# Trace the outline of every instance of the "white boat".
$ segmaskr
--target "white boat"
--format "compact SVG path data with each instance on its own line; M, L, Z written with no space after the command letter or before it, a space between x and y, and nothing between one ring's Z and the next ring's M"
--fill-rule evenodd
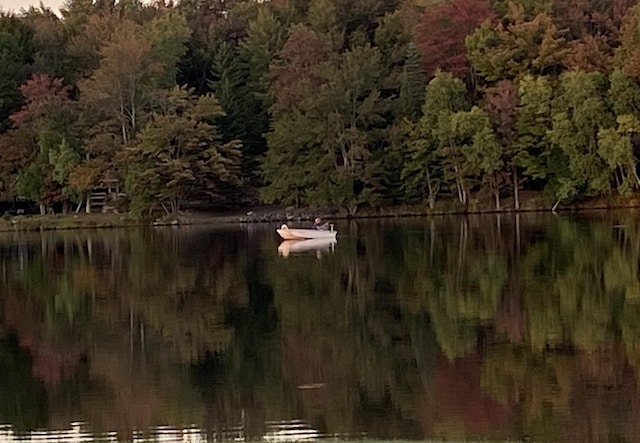
M337 231L333 230L333 225L330 225L330 230L302 229L294 228L290 228L285 224L275 231L285 240L293 240L316 239L335 239Z
M321 239L289 240L283 241L278 247L278 251L280 255L286 257L293 253L298 253L310 251L315 251L319 252L331 250L338 241L334 238L323 238Z

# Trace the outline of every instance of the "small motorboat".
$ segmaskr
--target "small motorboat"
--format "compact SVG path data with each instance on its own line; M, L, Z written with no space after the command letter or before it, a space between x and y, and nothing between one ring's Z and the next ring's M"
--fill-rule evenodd
M335 239L337 231L333 230L333 225L330 225L330 230L303 229L290 228L284 223L280 228L275 231L285 240L294 240L317 239Z
M286 257L293 253L300 253L310 251L315 251L319 253L332 250L337 242L336 238L322 238L320 239L292 240L284 240L278 247L278 251L279 255Z

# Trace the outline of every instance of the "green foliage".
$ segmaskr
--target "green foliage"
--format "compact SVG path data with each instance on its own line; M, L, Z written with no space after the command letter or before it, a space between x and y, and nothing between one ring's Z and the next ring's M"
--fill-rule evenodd
M357 47L343 54L333 64L328 60L317 60L317 64L309 68L308 76L297 79L298 83L288 84L286 94L281 94L280 104L284 109L276 114L272 135L268 138L269 148L265 165L265 176L270 183L263 195L270 200L322 205L333 204L342 206L354 213L362 203L375 204L381 190L377 177L382 172L375 156L382 135L381 130L384 126L383 114L389 111L389 101L382 98L378 89L381 74L380 55L378 49L367 46ZM306 94L311 92L309 82L313 79L323 85L321 92L313 99ZM289 72L284 66L281 70L283 78L293 72L295 66L289 66ZM292 92L296 95L300 94L304 101L294 101L289 98ZM296 161L301 165L292 170L286 167ZM295 182L306 174L308 179L302 184ZM299 34L305 38L311 34Z
M8 119L9 115L16 111L22 103L22 98L18 88L27 78L31 61L34 54L33 39L33 32L26 23L12 14L8 14L0 11L0 131L6 131L10 126Z
M308 129L313 127L313 122L300 111L294 110L285 118L276 120L273 124L271 132L266 136L269 148L265 161L264 169L269 185L262 189L262 198L268 201L279 201L285 204L299 204L306 200L308 190L316 184L317 179L316 174L321 175L316 172L321 165L319 156L320 151L315 145L314 134ZM313 145L314 149L302 149Z
M640 66L638 56L640 53L640 31L638 25L640 22L640 5L635 5L626 15L621 30L620 45L615 52L614 66L619 69L623 70L630 77L637 81L640 77Z
M628 114L640 117L640 86L629 76L619 69L615 69L609 77L610 85L607 97L611 108L617 116Z
M24 21L28 23L33 32L33 38L32 38L34 50L32 72L37 73L46 73L53 77L63 78L67 79L75 74L71 68L65 48L67 41L67 36L65 32L64 22L57 16L53 9L45 7L36 8L32 6L23 17Z
M452 131L458 145L462 148L466 161L475 168L484 173L490 174L501 167L501 151L494 134L487 115L484 111L477 107L473 107L469 112L459 112L455 114L452 119Z
M516 12L523 15L525 18L530 19L535 17L542 12L551 12L553 8L553 0L491 0L491 6L496 12L502 16L511 17Z
M248 186L256 186L259 182L259 171L266 144L263 135L267 128L266 116L262 107L262 103L255 91L250 89L252 74L248 64L243 59L242 49L234 48L223 42L217 49L212 62L212 78L209 82L209 86L225 111L225 115L218 120L222 134L222 141L227 142L239 139L242 143L242 174Z
M20 195L37 202L42 202L45 186L46 166L48 165L42 156L39 156L35 161L22 171L18 177L17 184L17 190Z
M444 181L441 156L438 155L437 145L429 130L421 120L417 125L407 121L404 125L404 136L402 140L406 142L407 158L402 166L403 187L408 201L417 200L421 202L428 200L430 207L434 207L436 199Z
M412 40L412 25L410 20L416 17L411 17L409 12L400 9L393 12L388 12L382 17L378 19L379 24L376 29L373 43L381 52L383 65L385 69L385 89L399 96L403 81L402 79L405 68L410 69L407 73L411 78L410 82L420 81L422 90L415 92L421 103L421 96L424 92L427 79L422 62L422 56L419 49Z
M423 69L420 54L418 48L413 44L409 44L407 51L406 60L404 65L401 79L401 83L396 113L398 117L406 117L415 120L419 117L423 105L426 82L426 75Z
M152 208L157 204L168 204L172 213L177 213L186 198L204 198L212 202L224 200L225 196L222 191L226 185L239 185L240 146L236 141L221 143L215 122L223 113L218 101L211 95L196 97L189 90L176 87L168 93L163 107L153 114L147 127L140 132L138 144L128 149L128 157L136 166L130 169L127 181L127 192L134 207L139 210Z
M598 133L601 128L609 128L613 123L611 114L604 99L606 84L602 74L573 71L561 75L560 88L554 102L555 111L549 138L554 149L558 149L567 159L568 168L564 173L556 175L549 185L558 187L555 192L557 199L563 199L584 193L588 195L597 195L609 192L611 175L602 157L598 152Z
M518 190L541 190L560 198L608 196L614 189L628 196L637 188L634 155L639 142L635 121L640 119L638 8L630 0L565 2L523 0L385 1L288 0L284 2L199 1L146 5L133 0L117 3L72 0L63 7L60 18L44 6L0 17L0 191L9 199L16 194L17 175L23 174L40 151L46 158L44 200L68 204L106 183L116 183L127 178L129 189L152 163L127 164L125 150L138 145L138 135L165 113L167 91L184 84L197 95L215 94L223 111L215 120L220 145L240 147L240 179L217 186L215 200L265 202L342 206L354 213L361 205L426 202L433 207L437 198L456 196L465 208L489 192L500 206L500 197L512 192L518 208ZM162 191L151 170L134 192L148 207ZM180 185L195 179L182 165Z
M246 61L250 74L248 90L267 107L269 103L267 95L271 82L269 76L270 65L277 59L277 55L284 45L288 35L291 30L285 27L275 14L268 9L263 8L258 11L257 18L249 23L248 35L241 43L242 58Z
M131 21L123 20L115 30L108 41L103 44L100 51L100 65L89 79L79 85L83 100L87 105L102 109L120 124L122 142L125 144L134 139L140 125L140 121L155 81L166 74L164 61L157 61L152 44L142 33L141 26Z
M49 162L53 167L52 178L61 184L66 184L68 181L69 175L71 171L80 161L80 154L70 146L66 139L63 139L61 143L54 149L48 150ZM73 193L69 187L65 192L73 194Z
M191 32L186 23L184 16L177 12L171 11L167 11L146 23L142 32L151 44L152 50L151 63L157 63L162 65L164 72L158 75L156 81L159 88L171 87L176 84L177 64L179 60L187 52L186 44L189 39Z
M329 36L335 50L339 50L344 45L344 36L345 30L343 25L338 21L337 12L337 8L334 0L311 0L309 3L308 17L309 27L319 33Z
M466 39L466 45L472 66L489 82L494 82L501 79L514 79L526 74L545 75L558 73L564 64L568 51L565 42L550 16L543 12L530 21L525 20L522 14L519 12L513 17L513 21L505 26L500 23L496 28L489 23L485 23Z
M623 195L629 195L632 190L640 185L640 180L636 172L637 160L635 156L630 134L634 134L640 131L640 123L636 117L631 115L622 115L617 118L618 125L617 129L610 128L606 129L601 129L598 134L598 154L606 163L610 172L614 177L616 189Z
M550 161L551 149L547 137L547 132L551 127L551 103L553 96L552 84L547 77L535 77L528 75L521 80L518 90L519 101L521 106L516 121L516 155L515 159L516 165L522 168L524 176L537 180L545 180L550 172L548 166L555 164Z
M464 206L467 202L468 190L464 178L465 174L462 155L454 139L453 127L453 119L457 112L465 112L470 108L465 96L466 89L463 82L447 73L437 72L427 87L423 109L423 116L418 125L428 144L418 143L416 147L426 148L425 153L433 152L442 157L442 175L448 188L456 192L459 200ZM429 178L439 176L440 172L429 172ZM428 159L423 157L422 162L422 168Z

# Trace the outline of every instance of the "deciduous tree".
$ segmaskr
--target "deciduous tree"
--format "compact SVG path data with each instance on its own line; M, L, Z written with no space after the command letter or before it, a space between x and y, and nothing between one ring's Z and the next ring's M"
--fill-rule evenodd
M516 138L516 121L518 109L518 103L517 90L514 84L507 80L502 80L496 84L496 86L488 89L485 96L483 108L487 113L495 130L501 145L502 160L511 174L511 183L513 187L514 204L515 210L519 209L519 188L520 186L516 158L517 153Z
M604 100L604 95L607 87L605 78L600 73L587 73L575 71L562 74L559 91L554 101L555 110L549 138L554 148L559 150L567 159L568 168L556 176L557 180L553 180L549 183L558 201L578 195L597 195L607 192L611 186L611 174L599 152L597 135L600 129L613 127L613 117Z
M211 95L197 97L187 89L175 87L169 93L162 107L152 114L148 126L141 132L138 143L127 150L128 157L132 162L127 179L128 194L137 210L152 208L156 202L169 205L166 212L177 213L187 198L205 198L212 202L218 202L225 199L224 189L226 185L238 184L240 177L240 147L238 142L221 143L215 121L223 112L217 100Z
M454 175L459 187L467 192L475 182L483 183L487 180L494 196L496 209L500 210L500 190L498 173L503 165L501 147L496 139L487 114L475 105L469 112L461 111L454 114L451 119L452 142L450 148L451 153L461 157L455 161Z
M551 150L546 133L550 130L552 114L551 109L551 102L553 98L553 89L550 80L546 77L534 77L526 74L520 81L518 87L518 100L520 105L515 124L517 135L515 164L522 169L522 175L539 183L543 183L555 168L561 169L565 166L561 163L553 164L551 157Z
M123 145L127 143L133 138L140 125L139 121L147 104L155 79L164 72L163 64L155 60L151 43L142 35L140 26L131 21L124 20L117 28L109 41L105 43L100 52L101 56L100 65L94 72L91 78L79 85L83 100L105 109L119 121Z
M553 74L558 75L562 70L568 50L565 42L549 15L540 12L532 21L525 20L523 11L514 7L509 17L509 22L505 25L501 23L494 27L489 23L485 23L465 40L469 58L474 69L489 82L493 82L503 79L515 79L524 74L545 75Z
M13 114L11 118L23 133L30 134L31 145L21 155L26 162L22 165L25 169L18 173L17 190L27 197L39 203L43 213L46 206L56 201L65 200L62 192L66 184L67 173L78 153L79 143L74 133L74 109L68 95L70 87L64 86L61 79L51 79L47 74L35 75L20 88L26 102L19 111Z
M452 119L457 112L469 110L470 106L466 99L466 88L462 81L445 72L437 72L435 76L427 85L423 109L423 115L411 134L409 144L411 153L403 168L403 176L411 185L413 189L417 190L427 197L431 207L435 204L436 197L441 187L448 186L456 193L461 204L466 205L468 200L468 191L465 179L464 160L455 142L452 129Z
M496 20L496 16L488 2L483 0L453 0L445 2L425 12L416 28L415 42L422 52L422 57L425 70L430 78L438 69L449 72L460 78L465 78L471 73L465 46L465 38L469 35L480 25L486 21L492 23Z

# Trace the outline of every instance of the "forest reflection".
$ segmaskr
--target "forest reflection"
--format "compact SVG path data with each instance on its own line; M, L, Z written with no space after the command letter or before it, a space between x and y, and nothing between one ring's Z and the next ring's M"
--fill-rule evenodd
M381 439L513 439L526 437L539 441L640 441L640 389L637 378L640 367L640 223L636 214L628 211L575 216L490 216L344 222L338 224L340 237L329 253L303 249L284 255L271 225L142 230L78 231L0 235L0 424L11 425L12 432L67 429L75 422L87 423L91 431L127 439L158 426L196 427L209 436L253 439L267 436L270 424L302 419L319 435L366 436Z

